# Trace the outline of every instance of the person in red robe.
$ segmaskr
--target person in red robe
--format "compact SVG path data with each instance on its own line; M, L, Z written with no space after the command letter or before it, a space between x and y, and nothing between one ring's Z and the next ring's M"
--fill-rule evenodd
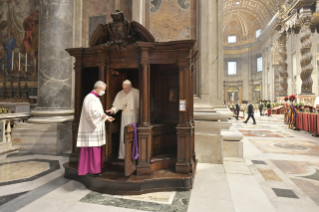
M101 81L95 82L94 88L85 98L83 104L79 126L78 134L77 139L77 147L80 147L80 152L78 168L78 175L84 175L88 174L95 177L102 176L101 172L103 167L103 148L106 143L105 126L105 121L114 122L114 118L105 114L102 104L98 96L104 95L106 87L105 83Z

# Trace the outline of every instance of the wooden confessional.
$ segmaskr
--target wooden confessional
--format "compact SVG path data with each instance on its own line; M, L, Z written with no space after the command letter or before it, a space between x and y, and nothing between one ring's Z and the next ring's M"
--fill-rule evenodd
M71 56L75 57L75 112L72 141L73 145L69 163L64 164L66 177L82 182L87 188L101 192L115 194L138 194L156 191L179 190L191 190L196 165L194 149L193 95L193 65L198 52L194 40L189 40L166 42L156 42L153 36L139 23L126 21L122 12L117 11L112 14L113 23L98 26L90 41L90 48L78 48L66 49ZM139 157L136 161L132 159L132 146L134 134L133 126L126 126L125 131L126 154L125 161L117 160L119 144L121 119L121 112L115 115L115 121L111 123L106 122L106 132L107 136L105 148L103 176L99 178L77 175L78 148L76 146L77 135L82 105L84 98L92 89L95 82L101 80L107 83L106 94L100 98L105 110L111 108L116 95L122 88L122 81L130 79L134 88L139 89L140 93L140 101L139 120L137 127Z

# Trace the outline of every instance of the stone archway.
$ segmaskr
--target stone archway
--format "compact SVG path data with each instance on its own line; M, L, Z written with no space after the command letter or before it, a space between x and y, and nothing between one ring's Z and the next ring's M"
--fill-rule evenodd
M261 86L260 84L256 84L253 88L252 93L252 102L259 102L261 99Z

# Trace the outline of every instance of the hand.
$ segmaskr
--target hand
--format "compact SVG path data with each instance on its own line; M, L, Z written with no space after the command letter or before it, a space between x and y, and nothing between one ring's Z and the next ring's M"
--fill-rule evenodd
M110 109L111 110L106 110L106 113L113 114L114 114L114 111Z
M107 115L104 113L102 116L101 120L105 119Z
M109 117L106 119L110 122L113 122L115 119L113 117Z

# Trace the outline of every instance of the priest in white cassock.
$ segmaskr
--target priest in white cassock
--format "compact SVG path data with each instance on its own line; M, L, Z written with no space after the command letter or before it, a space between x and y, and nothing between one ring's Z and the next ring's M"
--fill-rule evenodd
M85 98L83 104L80 120L78 133L77 140L77 147L80 147L80 152L78 168L78 175L92 174L95 176L101 176L101 171L103 167L103 147L106 143L105 128L105 121L113 122L114 118L106 115L99 97L105 94L106 85L103 81L99 81L95 83L94 88Z
M123 90L118 93L113 103L113 107L105 112L112 114L116 114L119 110L122 110L121 126L120 135L119 156L117 157L120 159L124 159L125 157L124 130L125 126L133 123L137 123L138 122L139 112L139 90L133 88L131 83L129 80L125 80L122 85L123 89Z

